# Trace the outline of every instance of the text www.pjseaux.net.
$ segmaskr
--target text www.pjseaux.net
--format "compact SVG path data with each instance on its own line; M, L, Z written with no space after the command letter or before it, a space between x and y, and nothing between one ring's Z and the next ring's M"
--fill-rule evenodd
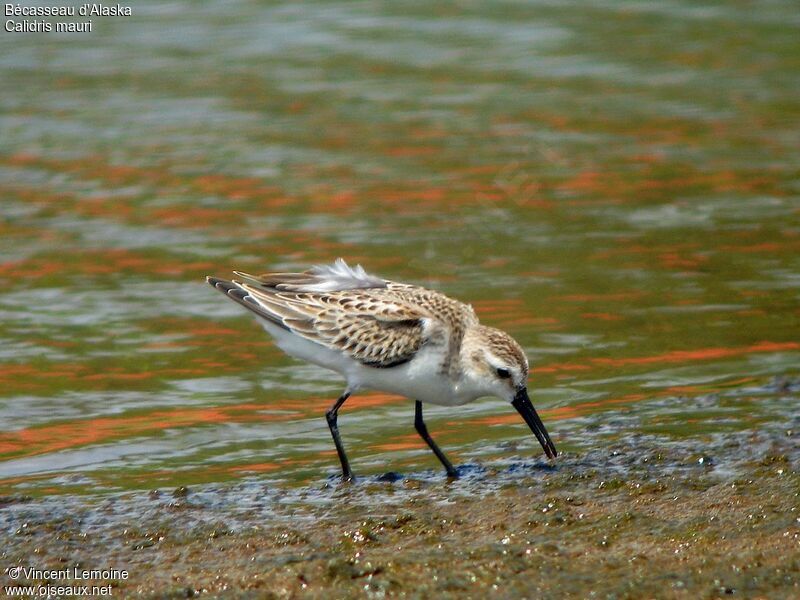
M129 571L122 569L87 569L72 567L56 570L42 569L17 565L6 569L6 574L12 583L2 587L6 597L64 597L75 596L82 597L89 596L112 597L116 582L129 579Z

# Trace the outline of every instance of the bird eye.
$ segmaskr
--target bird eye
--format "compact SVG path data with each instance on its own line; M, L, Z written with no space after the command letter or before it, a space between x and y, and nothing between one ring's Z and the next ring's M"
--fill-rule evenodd
M497 368L496 370L496 374L499 378L503 379L507 379L511 377L511 374L509 370L505 368Z

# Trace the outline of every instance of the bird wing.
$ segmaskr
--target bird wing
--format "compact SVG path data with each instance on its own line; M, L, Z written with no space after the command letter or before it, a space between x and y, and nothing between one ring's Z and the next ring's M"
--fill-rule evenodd
M416 286L387 280L368 274L359 264L352 268L340 258L330 265L318 265L302 273L268 273L257 275L235 272L243 281L228 281L210 277L209 282L232 299L274 324L328 348L339 350L366 365L382 368L392 367L411 360L424 343L435 344L446 348L446 365L451 364L459 351L465 326L477 323L477 317L471 307L437 292Z
M362 291L351 288L344 292L304 292L276 291L278 286L234 281L235 285L246 294L241 303L263 317L297 335L329 348L341 351L355 360L369 366L380 368L389 368L411 360L426 339L424 322L428 315L405 302L392 300L385 287L379 297L366 289Z

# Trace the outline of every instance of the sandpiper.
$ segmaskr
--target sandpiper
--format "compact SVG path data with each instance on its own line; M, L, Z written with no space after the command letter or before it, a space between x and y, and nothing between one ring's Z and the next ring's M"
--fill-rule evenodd
M413 285L386 280L369 274L359 265L352 269L341 257L331 265L315 266L303 273L270 273L254 275L233 271L238 278L231 281L212 277L207 278L208 283L254 313L261 324L285 353L339 373L346 379L346 389L325 414L341 464L343 479L352 480L352 472L337 427L338 411L351 394L364 388L399 394L415 400L415 428L445 468L449 477L457 478L457 471L428 433L422 414L423 403L451 406L463 405L483 396L494 396L509 401L529 426L549 458L556 458L557 451L527 394L528 361L520 345L505 332L480 324L472 307L436 291Z

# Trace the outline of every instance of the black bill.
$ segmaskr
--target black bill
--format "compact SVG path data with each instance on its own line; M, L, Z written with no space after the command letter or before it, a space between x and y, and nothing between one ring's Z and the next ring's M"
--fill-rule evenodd
M511 405L518 411L530 428L542 446L546 455L552 459L557 457L557 451L544 426L529 398L526 389L522 388L517 393Z

